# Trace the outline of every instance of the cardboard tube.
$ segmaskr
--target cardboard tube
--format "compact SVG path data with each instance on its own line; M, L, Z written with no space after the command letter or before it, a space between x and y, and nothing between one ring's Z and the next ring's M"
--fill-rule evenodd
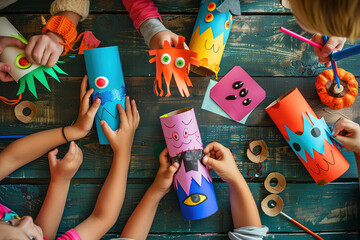
M282 192L285 188L286 184L286 180L284 176L281 174L277 172L273 172L269 174L265 180L264 183L265 188L271 193L278 193ZM272 179L276 179L277 180L277 184L275 186L271 186L270 182L271 182Z
M105 120L111 129L115 131L120 127L120 116L117 108L117 104L121 104L125 110L125 101L126 93L124 80L118 48L116 45L111 47L96 48L83 51L88 75L89 86L94 89L92 96L94 101L98 98L101 99L101 104L96 114L95 120L99 141L101 145L109 144L108 140L105 135L100 124L100 120Z
M330 130L323 119L318 119L314 112L301 94L298 89L293 89L276 100L267 107L266 110L290 146L318 185L324 185L335 180L348 170L349 164L337 147L333 138Z
M203 0L200 5L198 16L196 20L189 46L190 50L194 51L198 53L198 59L200 62L200 67L195 66L191 66L191 71L204 76L210 76L217 75L220 69L219 65L221 61L225 46L229 36L234 17L233 17L229 11L222 13L216 9L224 1L220 0L205 1Z
M9 73L15 80L17 82L24 76L28 73L34 70L40 66L38 65L29 63L25 56L24 50L17 47L6 47L0 55L0 62L3 62L9 65L11 69ZM6 17L0 17L0 36L15 37L22 41L22 42L27 43L26 39L22 36L12 24L8 21Z
M276 194L271 194L267 196L267 197L263 199L261 203L261 207L264 213L269 216L276 216L282 211L283 207L283 201L281 197ZM270 205L274 204L274 206L272 206Z
M202 154L203 147L199 130L195 115L193 108L184 108L166 114L160 117L161 124L169 154L171 160L179 162L180 167L174 177L174 184L178 197L183 218L186 220L196 220L205 218L215 213L218 209L215 193L212 182L211 176L208 169L202 164L203 152Z
M30 123L34 118L36 114L36 108L35 104L29 101L23 101L21 102L15 106L14 110L16 118L20 121L24 123ZM23 112L26 108L30 109L30 114L25 116Z

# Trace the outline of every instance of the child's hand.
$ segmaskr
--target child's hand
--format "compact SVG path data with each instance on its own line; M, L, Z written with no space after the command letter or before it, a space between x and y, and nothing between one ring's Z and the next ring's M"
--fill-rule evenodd
M45 66L52 67L55 65L58 60L64 49L64 45L61 45L60 42L64 42L63 38L59 35L50 31L43 35L36 35L31 37L25 49L26 58L31 62L34 63Z
M161 31L153 36L150 42L150 49L162 49L164 45L164 41L166 40L172 45L170 46L175 46L178 42L178 35L170 31ZM184 42L184 47L187 49L189 49L187 45Z
M345 41L346 43L346 38L340 37L329 37L329 38L325 46L320 50L319 48L315 47L314 48L314 52L317 57L318 55L319 61L320 63L324 63L326 68L327 66L328 68L331 64L331 63L329 55L334 51L339 51L343 48ZM323 35L317 33L313 35L312 40L324 46Z
M100 99L96 99L92 105L90 107L90 99L92 92L93 94L94 89L89 89L87 92L86 90L88 82L88 78L86 74L82 81L81 85L80 94L80 107L78 116L76 121L70 128L74 129L76 133L77 139L81 138L87 135L91 129L93 124L96 113L100 105L101 101Z
M120 104L116 105L120 114L120 128L115 131L112 130L104 120L100 122L102 129L108 140L114 152L123 154L130 155L135 131L139 124L140 118L135 101L135 100L130 101L130 99L127 95L125 101L125 106L126 112Z
M18 39L11 37L0 36L0 54L2 54L3 50L7 47L11 46L15 46L19 48L24 49L25 48L25 44L23 43ZM5 63L0 62L0 81L6 82L13 81L14 81L13 77L12 77L7 73L11 70L9 65Z
M51 180L54 181L70 181L76 173L82 163L83 159L83 154L81 149L72 141L70 144L69 150L63 159L57 159L56 156L58 153L58 149L55 149L48 154L49 164L51 175Z
M214 169L217 174L222 178L222 180L228 183L236 182L239 177L242 177L238 169L233 156L230 150L217 142L214 142L207 145L203 150L206 155L203 159L203 163L210 169Z
M360 154L360 125L348 119L342 117L342 118L338 119L333 128L333 136L342 143L345 148L357 154Z
M154 193L159 193L162 197L167 194L170 190L173 181L173 177L179 167L179 163L175 161L172 165L170 161L169 162L168 154L168 150L166 147L161 153L159 157L160 165L160 166L155 179L153 183L150 188L151 188Z

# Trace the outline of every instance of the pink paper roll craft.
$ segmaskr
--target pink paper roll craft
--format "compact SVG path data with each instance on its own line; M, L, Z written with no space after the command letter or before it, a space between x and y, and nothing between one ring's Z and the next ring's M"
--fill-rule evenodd
M160 117L161 124L171 160L179 162L180 166L178 171L174 177L174 185L176 189L183 217L186 220L195 220L204 218L213 214L217 211L218 207L214 190L210 173L208 169L203 165L201 161L204 155L202 151L203 147L199 130L193 108L185 108L168 113Z

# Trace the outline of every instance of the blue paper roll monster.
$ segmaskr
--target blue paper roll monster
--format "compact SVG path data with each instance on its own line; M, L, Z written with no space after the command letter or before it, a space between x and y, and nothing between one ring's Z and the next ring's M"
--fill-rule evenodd
M89 81L89 86L94 89L93 96L94 101L97 97L101 99L101 104L97 112L95 119L98 136L100 145L109 144L108 140L102 130L100 123L101 120L105 120L111 129L115 130L119 128L120 122L119 113L116 106L120 104L125 108L125 99L126 93L124 80L118 48L116 45L111 47L96 48L84 51L85 60Z

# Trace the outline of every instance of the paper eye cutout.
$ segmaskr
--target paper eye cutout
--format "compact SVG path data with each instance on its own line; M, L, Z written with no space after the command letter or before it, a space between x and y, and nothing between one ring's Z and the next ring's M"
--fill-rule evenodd
M298 152L301 151L301 146L297 143L293 143L293 145L294 149Z
M189 133L188 131L189 130L185 128L183 134L185 138L187 138Z
M225 29L228 30L231 24L230 21L227 20L225 23Z
M208 5L208 9L207 7L208 11L210 11L210 12L215 10L216 8L216 4L214 2L210 2Z
M234 90L235 89L240 89L243 85L244 83L241 81L236 81L238 82L234 82L232 86Z
M235 95L230 95L225 98L227 100L236 100L237 96Z
M21 69L27 69L32 65L26 58L26 56L24 52L17 55L17 57L15 59L15 66L16 66Z
M248 93L248 89L245 88L241 90L239 94L241 98L242 97L245 97Z
M171 61L171 56L168 54L166 53L162 55L161 58L161 63L165 65L168 65Z
M173 132L172 134L172 138L177 141L179 140L179 134L177 132Z
M206 200L207 199L206 195L202 194L194 193L196 194L193 194L186 198L183 202L185 205L190 206L195 206L200 204Z
M321 134L321 132L319 128L318 127L314 127L311 131L311 135L316 138L320 136Z
M213 18L213 14L209 13L205 16L205 21L207 22L211 22L212 21L214 17Z
M251 103L251 99L249 97L247 100L246 98L243 102L243 105L246 106L250 104Z
M183 68L185 66L185 62L184 58L180 57L178 57L175 61L175 66L178 68Z
M109 81L106 77L100 76L102 77L97 77L95 80L95 86L100 89L106 88L108 86L109 82Z

